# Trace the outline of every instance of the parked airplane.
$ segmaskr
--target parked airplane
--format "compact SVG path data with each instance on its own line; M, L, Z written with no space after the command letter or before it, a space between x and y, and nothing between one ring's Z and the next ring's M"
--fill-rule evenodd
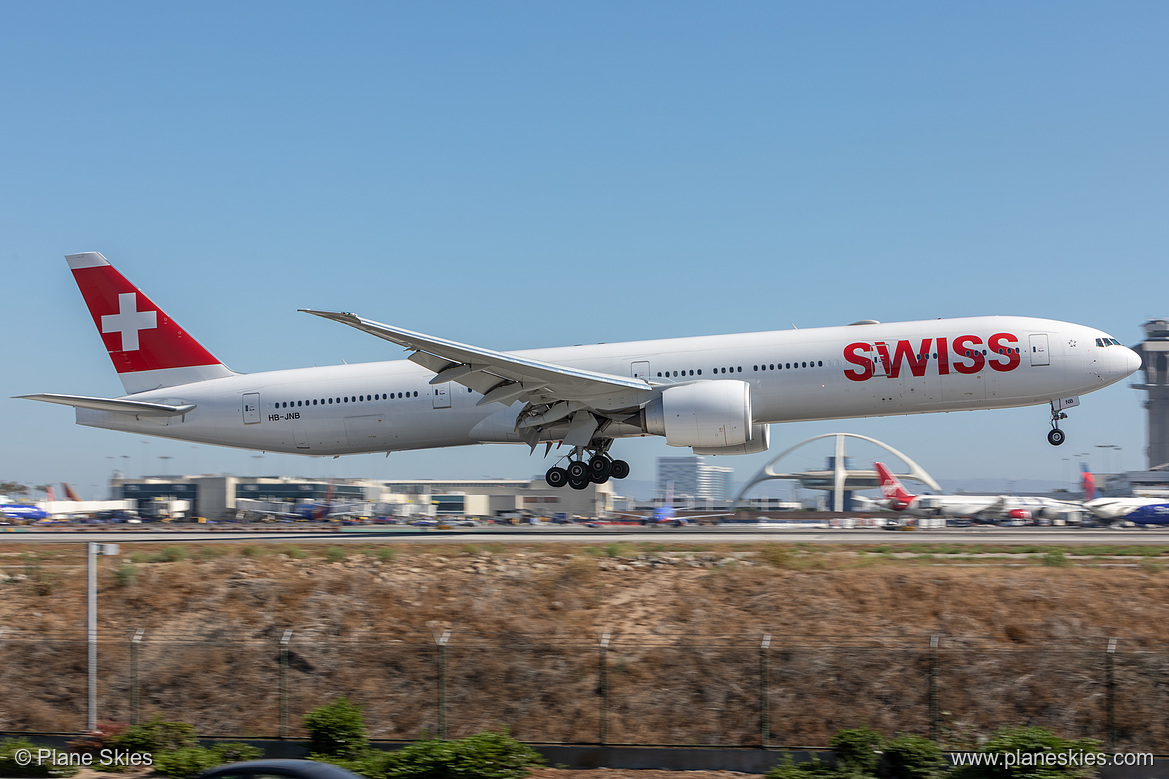
M693 521L706 518L728 516L734 512L724 512L696 515L679 515L673 501L673 482L668 482L664 503L660 506L656 507L650 515L638 514L626 512L611 512L615 514L639 520L642 525L657 526L671 525L675 527L680 527L688 525Z
M1147 504L1137 508L1122 517L1125 522L1131 522L1139 526L1160 526L1169 525L1169 502L1159 502L1161 503Z
M334 455L493 443L553 444L558 441L572 448L568 466L548 469L548 484L583 489L590 483L628 476L629 465L608 455L615 438L655 435L700 454L748 454L767 450L771 423L1049 404L1052 445L1066 438L1058 424L1081 395L1120 381L1140 367L1138 355L1094 328L1044 319L994 316L880 324L869 320L846 326L501 352L425 335L342 312L306 310L407 348L408 360L242 374L226 368L96 251L66 257L127 394L116 398L39 393L20 397L74 406L78 424L183 440L275 452Z
M31 504L21 504L12 503L8 504L0 504L0 518L19 520L46 520L51 518L49 512L38 506Z
M911 494L885 464L875 461L875 466L881 481L881 489L885 499L884 503L887 508L917 516L934 517L938 516L963 517L989 522L1004 520L1017 520L1026 521L1038 517L1055 518L1079 510L1079 505L1047 498L1010 496L1006 495L996 496Z
M1138 510L1163 505L1169 505L1169 501L1165 498L1133 497L1102 497L1086 501L1083 505L1098 517L1108 520L1124 519L1128 520L1132 519L1132 514Z
M327 519L344 519L368 515L370 504L364 501L345 503L337 503L334 499L335 486L330 482L323 500L307 501L290 505L277 501L249 500L237 501L237 508L242 508L251 513L283 519L299 521L323 521Z

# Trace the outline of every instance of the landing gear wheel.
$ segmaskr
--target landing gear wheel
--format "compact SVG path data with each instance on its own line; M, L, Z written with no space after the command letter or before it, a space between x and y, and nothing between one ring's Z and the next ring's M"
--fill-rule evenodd
M612 472L613 462L606 455L598 454L593 456L588 465L590 476L595 483L602 483L608 480Z
M1047 439L1051 445L1056 446L1063 444L1066 439L1066 435L1060 428L1055 428L1048 432Z
M550 487L557 488L561 488L567 484L569 480L568 472L564 469L559 467L552 467L546 473L545 478L546 482Z
M614 460L612 462L610 476L615 479L624 479L630 474L630 466L625 460Z
M589 472L588 465L581 460L574 460L567 466L567 474L571 483L573 481L584 481L587 485Z
M590 481L586 475L586 478L582 480L573 479L569 478L569 486L575 490L584 490L590 485Z

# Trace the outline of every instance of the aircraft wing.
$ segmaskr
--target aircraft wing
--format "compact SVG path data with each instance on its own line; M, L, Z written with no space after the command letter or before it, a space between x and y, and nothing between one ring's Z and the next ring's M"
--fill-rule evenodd
M196 408L195 404L188 403L178 405L132 400L44 393L38 394L15 396L22 399L29 399L109 412L133 414L140 416L176 416L185 414Z
M617 394L644 395L642 402L652 397L651 385L643 380L582 370L464 344L372 321L351 313L301 309L301 311L342 323L402 346L415 353L408 359L437 372L431 384L452 380L484 394L486 403L498 400L506 405L519 398L546 396L555 400L574 400L587 401Z

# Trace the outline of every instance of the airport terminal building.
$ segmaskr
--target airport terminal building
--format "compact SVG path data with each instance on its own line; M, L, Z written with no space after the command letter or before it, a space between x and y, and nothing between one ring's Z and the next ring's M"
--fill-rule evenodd
M592 485L581 491L550 488L541 476L528 480L412 480L390 481L355 479L322 480L291 477L253 477L218 475L157 476L138 479L114 478L111 482L111 494L119 499L134 499L143 508L160 501L183 500L190 502L189 516L218 520L239 518L242 500L294 506L305 502L367 503L372 516L385 516L398 518L455 516L488 519L509 516L528 516L554 518L558 516L600 516L614 509L615 495L613 482Z

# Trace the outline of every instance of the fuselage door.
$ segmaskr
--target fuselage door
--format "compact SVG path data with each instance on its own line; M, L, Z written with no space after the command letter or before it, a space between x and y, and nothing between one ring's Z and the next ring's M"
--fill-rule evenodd
M647 361L639 361L631 363L631 377L637 379L643 379L648 380L650 376L650 363Z
M433 408L448 408L451 406L450 387L451 382L443 382L432 387Z
M242 397L243 403L243 420L244 424L253 424L261 422L259 393L244 393Z
M1048 340L1048 335L1044 333L1038 334L1030 334L1029 338L1031 366L1042 366L1049 365Z

